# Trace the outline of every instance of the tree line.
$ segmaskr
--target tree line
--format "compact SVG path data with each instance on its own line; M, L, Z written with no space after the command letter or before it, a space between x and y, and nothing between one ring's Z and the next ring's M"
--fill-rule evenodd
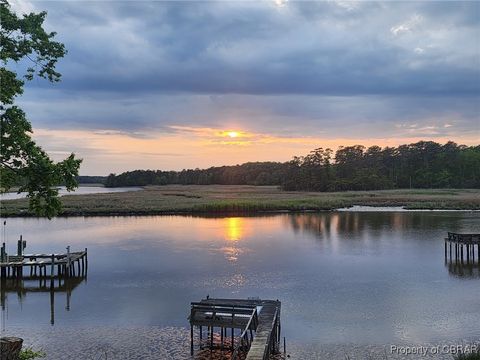
M118 175L110 174L104 184L109 187L179 184L188 185L207 185L212 184L235 185L276 185L287 191L334 191L357 190L373 190L403 188L480 188L480 145L474 146L459 145L450 141L443 145L432 141L421 141L416 143L384 148L377 146L366 147L361 145L347 146L340 146L336 152L328 148L318 148L303 156L296 156L290 161L284 163L276 162L251 162L240 165L215 167L204 169L185 169L181 171L143 170L128 171Z

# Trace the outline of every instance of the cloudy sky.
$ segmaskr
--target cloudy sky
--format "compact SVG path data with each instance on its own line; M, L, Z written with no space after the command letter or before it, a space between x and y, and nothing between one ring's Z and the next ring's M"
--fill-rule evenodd
M19 102L25 109L33 125L35 139L57 160L73 151L85 160L81 170L82 175L100 175L139 168L178 169L267 160L285 161L319 147L359 144L395 145L424 139L444 142L451 140L466 144L480 144L480 2L410 1L395 2L297 1L270 1L177 2L154 1L16 1L11 4L17 12L48 10L46 29L57 32L69 53L57 66L63 75L61 83L53 84L40 80L31 81Z

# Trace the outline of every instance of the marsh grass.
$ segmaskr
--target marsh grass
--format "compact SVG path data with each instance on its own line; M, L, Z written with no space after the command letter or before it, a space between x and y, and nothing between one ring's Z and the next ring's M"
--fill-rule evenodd
M357 205L364 206L403 206L409 209L459 209L476 210L480 209L480 190L459 190L453 189L425 190L392 190L324 193L308 192L290 192L282 191L272 186L247 186L195 185L189 186L170 185L166 186L148 186L142 191L62 196L63 209L61 215L65 216L100 215L138 215L212 213L253 213L283 211L322 211ZM26 199L2 201L0 208L2 216L31 216Z

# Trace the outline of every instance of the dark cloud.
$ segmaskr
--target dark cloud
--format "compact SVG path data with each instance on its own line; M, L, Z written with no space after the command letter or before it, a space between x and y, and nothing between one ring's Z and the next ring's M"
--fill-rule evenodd
M357 123L376 125L374 130L385 135L395 124L422 121L450 121L470 131L478 130L478 105L480 90L480 52L478 39L480 2L290 2L280 8L273 2L90 2L66 2L33 2L35 10L48 10L48 25L66 45L70 54L58 65L64 80L52 90L46 82L31 82L23 101L37 124L57 127L132 130L153 128L167 130L171 124L217 126L229 118L262 130L271 129L299 132L330 129L334 135L340 126L355 129Z
M293 3L278 9L273 3L137 2L123 2L101 2L35 3L37 8L43 5L49 10L49 24L58 31L69 50L69 57L59 65L65 75L62 88L89 91L229 93L252 94L317 94L330 95L419 93L436 95L455 92L478 93L480 85L476 78L479 69L473 64L465 64L460 53L457 61L447 61L450 49L444 48L437 51L433 68L428 60L416 67L411 66L419 56L414 50L425 42L425 46L443 26L471 27L473 32L478 30L478 23L469 18L476 3L453 5L448 3L418 4L406 6L397 3L381 4L359 3L355 9L350 11L331 2L313 3L309 2ZM408 48L390 33L390 28L416 14L415 9L422 12L422 27ZM479 47L475 39L462 38L467 47ZM461 36L463 31L449 28L450 37Z

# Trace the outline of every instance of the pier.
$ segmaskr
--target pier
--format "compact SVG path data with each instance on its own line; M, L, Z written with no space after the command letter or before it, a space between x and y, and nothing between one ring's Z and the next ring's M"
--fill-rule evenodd
M24 254L23 252L26 246L26 243L21 236L17 243L17 255L8 255L6 251L5 242L0 249L0 279L13 277L18 278L23 278L28 272L30 277L39 277L44 278L85 276L88 269L88 253L86 247L84 251L70 252L70 246L66 247L66 253L38 254Z
M243 299L211 299L207 297L199 302L192 302L189 319L191 328L191 355L194 355L194 348L195 327L198 331L199 349L209 348L211 350L215 349L228 350L232 353L231 360L241 359L250 360L266 360L273 354L280 353L280 341L281 327L280 318L281 302L277 300ZM215 335L215 327L220 333Z
M480 234L465 234L453 233L449 232L444 244L445 261L464 263L475 263L475 259L478 263L480 255Z
M450 275L460 278L480 278L480 234L466 234L450 233L449 231L447 239L445 237L445 265L447 268Z
M17 295L20 300L24 298L27 293L33 293L44 292L50 294L50 323L53 325L55 321L55 294L61 293L65 294L66 310L70 311L70 301L72 292L78 285L87 280L88 260L88 252L86 247L84 251L70 252L70 246L66 247L66 253L38 254L23 254L27 242L20 237L17 243L17 251L16 255L8 255L5 242L0 249L0 305L2 312L2 317L6 310L7 295L10 293Z

